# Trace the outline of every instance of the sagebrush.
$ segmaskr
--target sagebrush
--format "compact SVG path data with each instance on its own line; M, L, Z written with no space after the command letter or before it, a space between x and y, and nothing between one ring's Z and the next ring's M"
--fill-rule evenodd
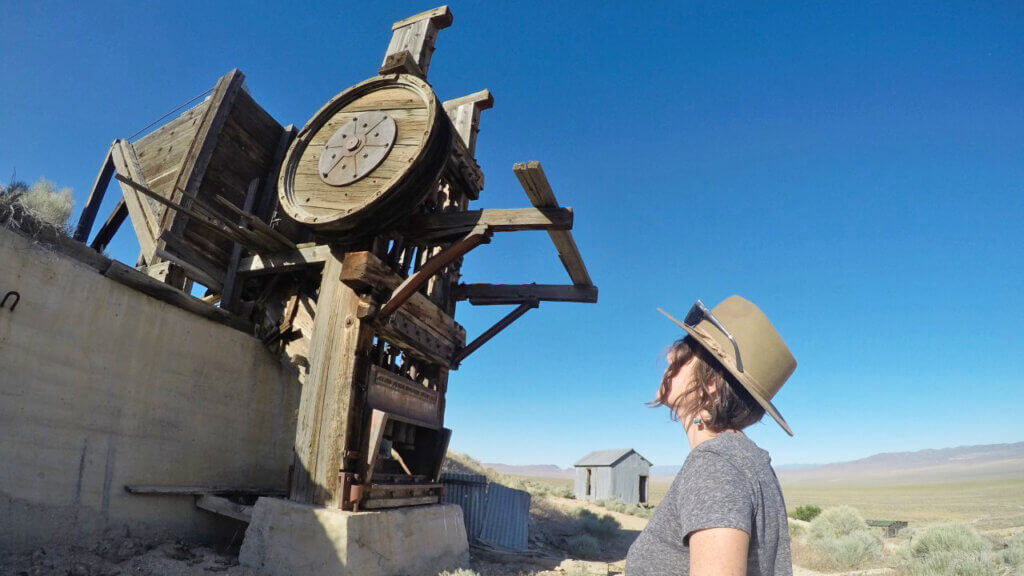
M821 554L833 568L849 569L880 558L882 548L880 538L871 531L857 510L847 506L843 506L826 510L811 521L807 533L807 542Z

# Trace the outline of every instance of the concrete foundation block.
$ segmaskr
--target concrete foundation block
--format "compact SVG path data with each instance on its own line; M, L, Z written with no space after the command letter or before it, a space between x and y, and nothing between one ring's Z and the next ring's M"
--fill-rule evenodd
M254 568L264 576L322 575L341 576L435 576L442 571L469 567L468 543L461 508L456 505L445 504L402 508L381 511L353 512L310 506L273 498L260 498L252 510L252 518L240 551L240 564Z

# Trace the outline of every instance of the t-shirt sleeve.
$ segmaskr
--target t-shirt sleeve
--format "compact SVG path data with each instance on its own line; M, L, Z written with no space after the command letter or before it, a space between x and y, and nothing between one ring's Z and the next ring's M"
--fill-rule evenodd
M751 534L754 511L752 487L748 478L737 468L720 455L710 452L693 453L684 467L682 488L678 505L684 545L688 545L689 535L696 531L711 528L735 528Z

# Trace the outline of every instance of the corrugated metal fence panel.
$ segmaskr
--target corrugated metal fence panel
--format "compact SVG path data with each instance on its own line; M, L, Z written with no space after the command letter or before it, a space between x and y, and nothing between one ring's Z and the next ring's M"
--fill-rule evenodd
M459 504L462 508L467 535L470 540L478 540L483 526L486 509L487 493L487 480L485 476L473 474L445 473L441 477L444 489L441 500L445 503Z
M489 488L483 529L480 535L479 539L484 542L517 550L525 550L528 545L528 527L530 500L530 496L527 492L508 488L499 484L492 483Z

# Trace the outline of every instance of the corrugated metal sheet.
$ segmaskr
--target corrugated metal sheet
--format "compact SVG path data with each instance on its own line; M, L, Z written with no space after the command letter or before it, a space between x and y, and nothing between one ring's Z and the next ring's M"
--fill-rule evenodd
M483 529L480 535L479 539L484 542L517 550L525 550L528 546L528 525L530 501L530 496L527 492L508 488L499 484L492 483L488 491L486 511Z
M459 504L462 508L467 535L470 540L478 540L483 526L487 499L487 480L485 476L474 474L444 473L441 478L444 488L441 500L445 503Z

